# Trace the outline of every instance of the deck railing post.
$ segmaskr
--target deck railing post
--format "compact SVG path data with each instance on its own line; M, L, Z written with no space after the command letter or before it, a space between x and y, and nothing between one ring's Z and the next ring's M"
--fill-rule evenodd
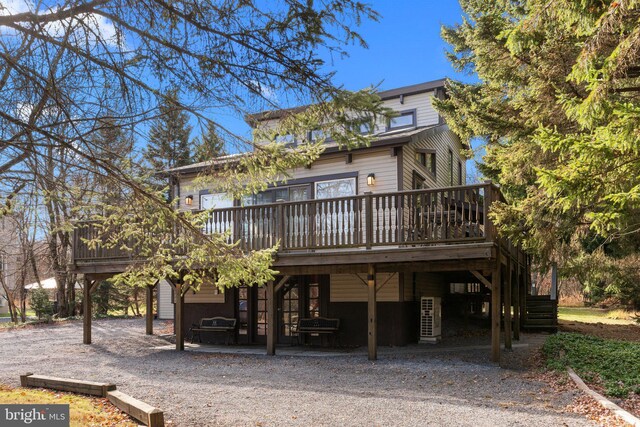
M286 250L287 248L285 236L286 236L285 227L284 202L280 200L277 205L276 212L277 235L280 242L280 250Z
M373 242L373 197L372 192L365 192L365 217L366 249L371 249Z
M493 224L488 215L493 201L493 186L491 181L485 181L484 192L483 209L483 213L484 235L486 241L492 241L495 237L494 235Z

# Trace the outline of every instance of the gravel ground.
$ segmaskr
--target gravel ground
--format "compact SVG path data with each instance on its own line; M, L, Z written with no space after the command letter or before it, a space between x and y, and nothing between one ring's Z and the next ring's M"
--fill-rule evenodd
M378 362L371 362L359 351L339 356L318 357L249 355L182 352L159 348L168 344L162 338L144 335L144 319L94 321L93 346L82 345L82 324L78 322L46 327L0 332L0 383L19 385L19 374L27 372L116 383L119 389L164 410L168 425L185 426L247 425L258 426L286 425L315 426L361 426L365 425L398 426L451 425L462 426L514 426L591 425L579 415L564 412L564 407L574 398L572 393L556 393L541 383L526 379L520 363L541 339L527 338L532 345L518 347L506 357L507 363L517 369L503 369L488 363L488 349L456 351L425 350L421 347L402 348L397 354L383 348Z

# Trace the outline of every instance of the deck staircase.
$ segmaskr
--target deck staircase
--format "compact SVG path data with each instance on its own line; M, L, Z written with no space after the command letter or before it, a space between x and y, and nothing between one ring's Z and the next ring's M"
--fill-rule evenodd
M532 329L557 331L558 324L557 317L558 317L557 300L552 300L550 295L527 295L526 300L526 310L524 322L524 329Z

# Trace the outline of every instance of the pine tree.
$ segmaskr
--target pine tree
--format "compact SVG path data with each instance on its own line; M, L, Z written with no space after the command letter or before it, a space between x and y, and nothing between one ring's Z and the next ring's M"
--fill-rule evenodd
M177 89L169 89L161 99L158 107L159 115L152 123L150 128L148 145L144 153L144 157L153 171L160 171L189 164L191 162L190 135L192 127L189 123L189 115L180 105Z
M221 138L216 129L216 126L208 121L205 131L198 142L195 147L193 160L196 162L201 162L225 155L226 153L223 139Z
M586 1L582 2L529 0L516 2L464 0L460 2L466 16L462 24L443 28L443 37L452 47L449 57L456 69L478 75L478 84L449 83L449 99L437 102L438 108L454 131L464 137L481 136L488 142L481 169L485 176L500 184L508 203L496 205L493 211L494 219L503 234L523 243L542 262L594 253L584 244L589 240L611 241L637 235L640 213L640 106L640 33L637 21L640 6L636 1L624 2ZM637 248L626 251L627 257Z

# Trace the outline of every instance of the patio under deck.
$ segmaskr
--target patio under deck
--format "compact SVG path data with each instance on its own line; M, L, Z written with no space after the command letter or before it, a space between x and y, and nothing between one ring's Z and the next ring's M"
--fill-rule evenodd
M487 215L493 202L502 198L499 191L491 182L477 185L361 195L329 199L322 199L228 208L211 210L203 233L230 233L229 242L237 242L244 251L251 251L280 245L272 267L280 272L279 280L267 284L267 321L268 325L267 354L275 354L275 329L276 295L290 276L312 274L367 273L368 301L368 355L373 361L377 356L376 272L459 272L491 288L492 302L492 359L498 362L500 355L500 330L504 303L505 347L511 348L511 306L515 316L513 336L518 339L529 269L529 260L522 250L499 238ZM80 223L74 232L73 264L75 272L85 276L85 284L90 291L94 282L122 271L136 261L133 256L118 249L88 248L84 239L95 237L95 230L90 222ZM176 306L176 349L184 350L183 330L184 298L181 283L173 283ZM90 317L85 316L85 343L90 343ZM90 300L86 298L85 313L91 313ZM146 298L151 301L153 289L149 287ZM148 317L147 332L151 333L151 321ZM504 288L504 300L500 295Z

